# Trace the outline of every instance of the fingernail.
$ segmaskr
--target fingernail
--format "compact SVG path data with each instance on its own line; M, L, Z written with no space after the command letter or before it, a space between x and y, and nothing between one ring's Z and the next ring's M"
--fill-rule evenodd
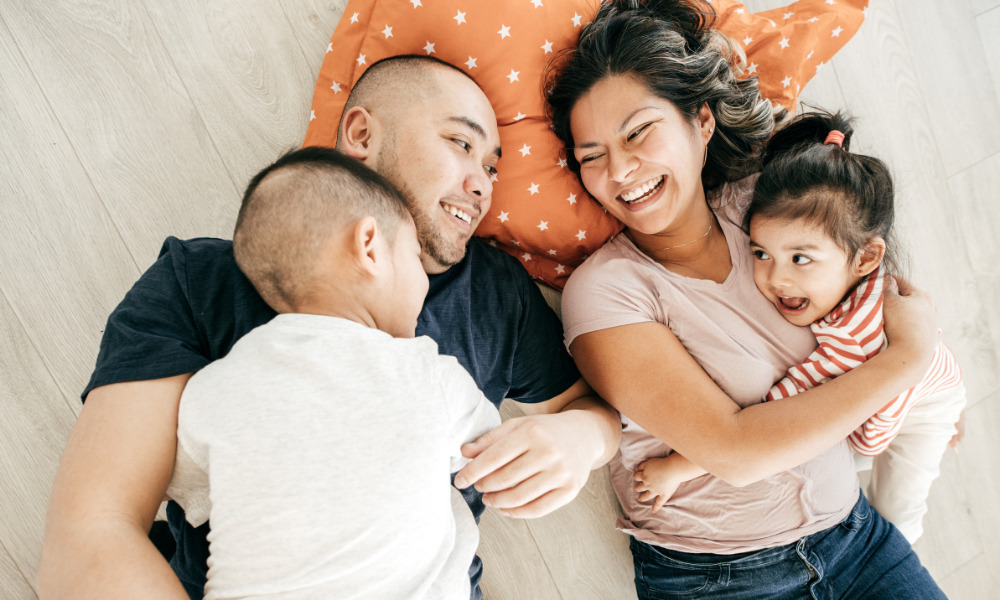
M466 488L469 484L465 478L461 476L456 476L454 483L456 487L462 489Z
M490 498L483 496L482 500L483 500L484 505L492 507L494 505L493 504Z

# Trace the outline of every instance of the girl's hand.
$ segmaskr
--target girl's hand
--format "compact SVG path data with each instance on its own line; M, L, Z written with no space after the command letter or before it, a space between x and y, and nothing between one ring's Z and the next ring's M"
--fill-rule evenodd
M960 443L964 439L965 431L965 411L963 410L960 414L958 421L955 424L956 432L949 442L949 446L955 451L958 451Z

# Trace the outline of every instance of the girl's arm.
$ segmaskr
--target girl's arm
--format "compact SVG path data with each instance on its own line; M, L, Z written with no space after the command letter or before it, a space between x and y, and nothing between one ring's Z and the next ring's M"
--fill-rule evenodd
M890 399L919 383L928 368L938 339L931 298L900 281L901 296L887 289L884 310L889 347L861 366L825 384L791 398L753 405L741 410L697 364L666 325L650 322L610 328L581 335L572 342L571 351L582 374L602 398L651 434L709 472L736 486L746 485L811 460L846 437ZM622 349L642 349L638 353Z

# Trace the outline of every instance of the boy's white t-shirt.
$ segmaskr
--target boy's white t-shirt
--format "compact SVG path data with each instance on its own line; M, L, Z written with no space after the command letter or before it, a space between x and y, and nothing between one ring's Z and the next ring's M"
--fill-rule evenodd
M315 315L283 314L240 339L227 356L198 372L187 384L180 405L176 467L167 493L184 508L188 521L195 527L210 519L207 599L247 597L274 598L469 598L469 571L478 542L478 528L468 507L449 479L464 463L459 446L500 425L499 414L454 357L438 355L437 345L428 338L399 339L349 320Z

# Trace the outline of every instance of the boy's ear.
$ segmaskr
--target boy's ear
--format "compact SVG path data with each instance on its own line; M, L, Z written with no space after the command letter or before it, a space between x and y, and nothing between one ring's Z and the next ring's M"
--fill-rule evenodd
M857 275L862 277L866 276L876 269L881 263L885 255L886 249L886 244L884 238L877 236L871 240L862 248L858 250L855 261L855 268Z
M375 218L371 216L365 216L357 221L351 228L351 240L350 251L352 259L363 273L375 275L382 266L383 254L382 234L378 228Z
M349 156L364 161L372 155L373 150L372 145L374 134L374 130L377 125L372 115L364 108L360 106L353 106L344 115L340 134L341 138L341 150Z

